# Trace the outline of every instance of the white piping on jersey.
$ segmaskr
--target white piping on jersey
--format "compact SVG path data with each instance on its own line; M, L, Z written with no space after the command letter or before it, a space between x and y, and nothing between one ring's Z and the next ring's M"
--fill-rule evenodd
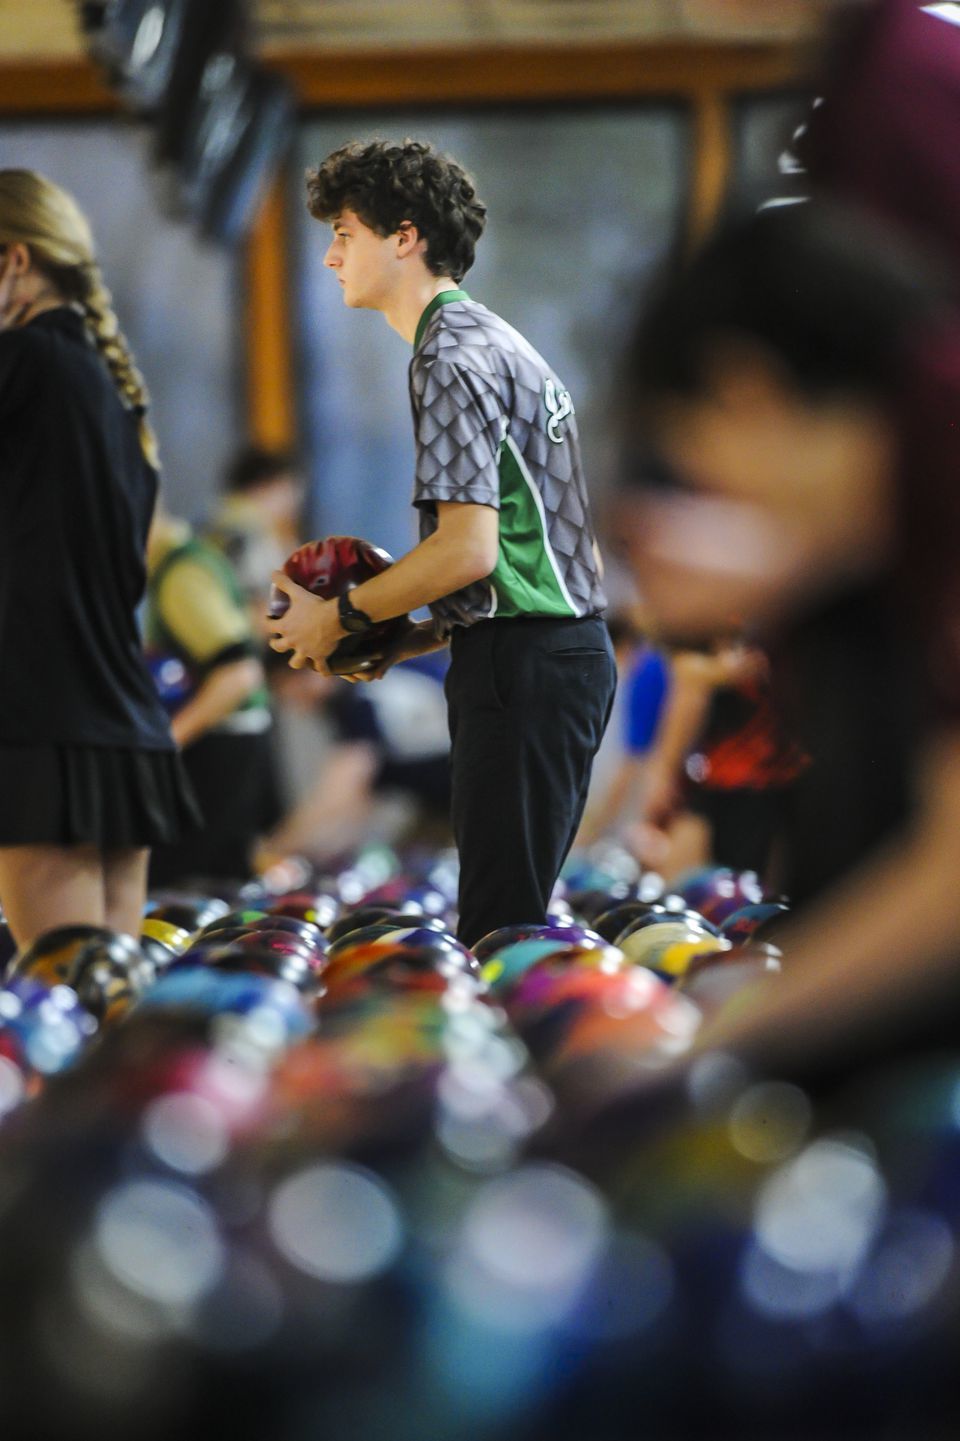
M541 520L544 550L564 600L576 618L582 613L571 598L549 540L546 516L542 496L531 475L523 457L512 437L507 433L504 438L504 443L509 447L534 500Z
M488 582L491 598L490 606L486 618L492 618L496 615L498 608L498 593L496 588L493 584Z

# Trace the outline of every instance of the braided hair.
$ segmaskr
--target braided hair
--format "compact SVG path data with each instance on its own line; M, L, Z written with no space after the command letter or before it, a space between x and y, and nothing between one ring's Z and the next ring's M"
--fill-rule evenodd
M81 309L88 334L106 365L124 405L138 416L140 441L145 458L154 469L159 469L157 441L147 416L150 400L147 388L113 310L112 299L102 277L89 224L73 197L46 177L30 170L0 169L0 244L23 243L29 247L35 266L50 280L64 300Z

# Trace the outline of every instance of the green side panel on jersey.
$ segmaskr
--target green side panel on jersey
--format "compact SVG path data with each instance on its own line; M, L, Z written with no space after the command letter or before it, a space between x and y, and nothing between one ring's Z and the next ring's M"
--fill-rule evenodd
M500 483L499 554L496 567L488 578L497 595L496 616L548 615L569 616L576 614L563 592L550 557L543 515L512 449L505 441L501 444L498 461Z

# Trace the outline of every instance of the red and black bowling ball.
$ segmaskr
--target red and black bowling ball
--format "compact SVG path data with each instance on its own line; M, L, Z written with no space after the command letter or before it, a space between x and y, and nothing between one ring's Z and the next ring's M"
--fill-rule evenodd
M358 537L334 535L309 542L293 552L284 564L284 570L293 580L316 596L326 600L334 599L382 572L394 562L386 551ZM398 641L410 625L408 617L402 616L375 625L361 634L344 636L325 662L333 673L351 674L378 658ZM267 615L272 619L279 619L288 608L289 600L283 592L274 587L271 591Z

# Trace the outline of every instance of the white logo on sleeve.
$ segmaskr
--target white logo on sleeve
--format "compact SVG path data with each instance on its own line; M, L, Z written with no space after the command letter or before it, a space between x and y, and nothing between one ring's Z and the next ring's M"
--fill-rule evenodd
M559 389L554 379L547 377L544 387L544 401L545 407L550 416L546 426L547 433L551 441L558 444L562 443L565 437L561 430L562 423L575 412L569 390Z

